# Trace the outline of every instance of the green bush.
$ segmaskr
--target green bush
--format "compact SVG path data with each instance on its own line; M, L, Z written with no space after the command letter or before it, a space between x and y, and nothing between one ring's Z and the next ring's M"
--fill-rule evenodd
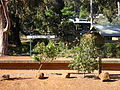
M87 37L83 36L80 41L79 49L77 48L76 50L77 54L74 58L74 60L72 60L70 65L69 66L74 69L78 70L78 73L80 71L84 72L84 73L88 71L89 72L91 72L97 69L98 69L98 63L95 57L99 56L98 55L96 45L95 47L94 37L90 38L85 38Z
M117 50L116 54L116 58L120 58L120 49L118 50Z
M66 57L66 54L69 54L67 53L68 51L68 46L64 44L66 43L60 42L59 42L57 46L59 52L58 57Z
M103 54L104 52L103 57L108 58L119 58L120 56L120 43L105 43L103 52Z
M50 41L46 46L44 42L40 43L37 43L37 44L33 50L34 51L38 53L39 54L34 54L32 57L37 60L40 61L46 62L47 61L51 61L55 59L57 57L58 53L58 49L56 45L52 42Z
M29 55L29 46L30 48L29 42L22 42L22 45L18 46L14 45L10 45L9 48L9 55L16 55L14 56L19 55Z

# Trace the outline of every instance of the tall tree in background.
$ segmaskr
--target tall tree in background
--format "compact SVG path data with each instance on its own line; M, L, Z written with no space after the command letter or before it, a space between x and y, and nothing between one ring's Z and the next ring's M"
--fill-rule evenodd
M16 37L20 37L19 36L19 34L20 32L26 35L35 34L43 34L48 32L45 32L51 30L49 29L54 29L53 32L56 28L55 27L55 23L57 24L59 20L57 19L60 17L58 17L61 13L61 11L60 11L64 6L64 2L61 0L18 0L20 1L16 0L11 0L10 7L9 5L10 12L10 16L12 24L11 27L12 33L11 33L12 35L10 36L14 36L16 33L16 36L15 40L12 41L16 42L14 44L20 45L20 39Z
M23 23L22 22L22 18L21 17L25 14L23 13L27 13L27 11L25 11L25 5L27 2L28 1L24 2L21 0L10 0L9 8L9 12L11 21L11 25L10 29L11 31L9 35L9 40L10 38L9 43L15 44L13 45L20 46L21 45L20 36L20 32L23 32L26 36L26 32L25 34L24 31L21 26ZM29 31L29 28L28 29Z
M0 0L0 56L7 55L8 53L8 35L10 22L8 12L8 0Z

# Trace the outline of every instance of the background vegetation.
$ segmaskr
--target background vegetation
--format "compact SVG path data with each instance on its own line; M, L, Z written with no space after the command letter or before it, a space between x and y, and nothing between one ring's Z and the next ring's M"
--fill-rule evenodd
M29 41L25 42L21 42L21 40L20 38L27 35L39 35L43 34L45 35L49 34L53 34L57 36L58 37L55 43L64 42L65 46L64 50L60 50L62 51L61 53L69 52L74 52L73 48L73 46L77 46L79 43L80 35L77 33L75 25L71 22L69 22L69 18L79 17L82 18L88 18L89 20L90 8L90 4L89 0L10 0L9 5L9 11L11 22L11 26L9 36L9 45L10 43L9 55L23 55L23 53L29 54ZM117 15L117 4L118 0L93 0L93 15L99 14L103 14L103 17L98 18L100 19L95 19L95 22L99 24L115 24L119 25L120 24L119 15ZM114 48L114 44L109 43L109 46L107 42L104 47L104 53L108 53L101 56L104 57L119 57L120 51L119 53L120 48L119 47L119 42ZM43 40L33 40L32 43L32 48L36 45L38 41L41 42L43 42ZM45 40L45 41L46 46L49 40ZM67 57L70 55L71 55L70 53ZM114 50L111 49L115 48L114 49ZM116 54L116 55L114 54L115 52Z

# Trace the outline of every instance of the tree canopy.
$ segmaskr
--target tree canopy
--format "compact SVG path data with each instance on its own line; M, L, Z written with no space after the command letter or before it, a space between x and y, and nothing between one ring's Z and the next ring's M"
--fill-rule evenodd
M60 40L64 41L65 42L76 42L76 39L80 37L76 36L75 25L69 21L69 18L78 17L85 18L89 18L90 12L90 0L9 0L9 12L11 25L10 29L11 31L9 34L9 42L19 46L20 45L21 45L20 37L20 33L25 34L23 35L28 35L33 34L31 35L42 34L54 34L60 38ZM93 14L102 14L107 18L106 20L112 24L119 24L118 16L116 16L117 12L117 2L120 0L93 0ZM69 36L73 37L70 39L69 39L70 37ZM117 20L117 23L116 22Z

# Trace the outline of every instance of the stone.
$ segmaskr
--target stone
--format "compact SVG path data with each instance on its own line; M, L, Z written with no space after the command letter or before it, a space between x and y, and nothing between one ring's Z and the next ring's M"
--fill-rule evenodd
M6 75L2 75L2 77L0 78L1 82L2 80L6 80L10 79L10 75L8 74Z
M66 78L70 78L70 73L65 73L67 74L63 74L63 77Z
M110 77L108 72L104 72L99 74L99 79L100 77L101 81L110 80Z
M44 77L44 73L40 73L40 72L36 74L36 78L39 79L43 79Z

